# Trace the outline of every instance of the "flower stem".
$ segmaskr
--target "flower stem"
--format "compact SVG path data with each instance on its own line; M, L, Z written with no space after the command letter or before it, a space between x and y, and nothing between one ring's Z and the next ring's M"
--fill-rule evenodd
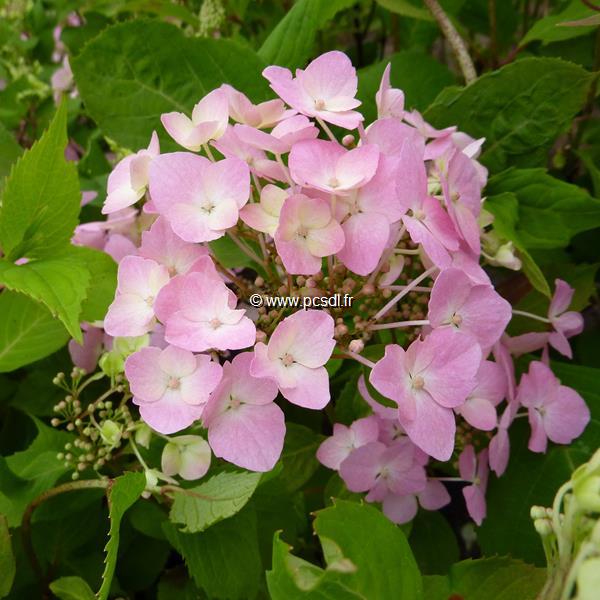
M337 140L330 129L321 118L317 117L315 117L316 120L331 140L337 144L338 142Z
M432 274L437 270L437 266L432 266L417 277L401 291L395 296L382 308L375 314L372 320L376 321L384 315L402 298L406 295L420 283Z
M545 323L551 323L551 322L548 318L544 317L525 311L524 311L513 309L511 314L526 317Z
M353 359L366 366L372 369L375 365L375 363L356 353L349 351L340 353L342 357L349 358Z
M411 291L416 292L431 293L432 289L432 287L424 286L414 286L411 290ZM407 285L393 285L391 286L385 286L389 289L393 291L400 291L406 289Z
M477 78L476 71L472 60L469 54L465 43L437 0L423 0L436 20L454 53L466 83L469 84Z
M409 320L407 321L394 322L379 324L374 324L369 327L370 330L379 330L400 328L407 327L413 327L427 325L429 324L429 320Z
M238 238L235 234L229 231L227 233L234 243L239 247L241 251L254 261L266 269L267 268L265 262L250 248Z
M208 143L204 143L206 144L203 144L203 148L208 158L211 162L215 162L215 158L212 152Z

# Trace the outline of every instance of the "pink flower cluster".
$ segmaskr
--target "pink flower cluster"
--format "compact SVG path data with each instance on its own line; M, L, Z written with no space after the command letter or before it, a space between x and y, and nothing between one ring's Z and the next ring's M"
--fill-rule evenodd
M351 491L366 492L396 523L412 519L419 503L427 509L438 509L450 500L443 483L431 475L434 461L447 461L460 449L459 469L468 508L477 523L485 516L485 490L489 468L499 475L505 470L509 452L508 429L515 418L527 412L532 427L531 450L544 451L548 440L565 444L581 434L590 416L579 394L559 384L548 366L547 345L569 356L568 338L581 330L581 316L568 310L573 290L560 280L546 319L549 331L510 339L505 332L514 311L496 291L481 264L482 194L488 171L476 160L482 143L451 127L437 131L416 112L404 110L404 93L391 87L388 66L376 96L378 118L366 128L358 108L356 71L342 52L328 52L295 73L272 65L263 73L279 98L257 105L227 84L200 99L190 116L175 112L162 115L163 128L185 151L161 154L155 133L148 147L121 160L110 175L104 210L107 222L79 226L75 241L105 249L119 261L117 293L99 333L87 326L85 348L73 348L88 367L112 338L145 336L143 345L125 361L125 374L142 419L162 435L180 431L198 422L205 428L214 455L257 472L271 470L281 454L286 425L277 395L298 406L319 410L331 401L326 364L337 346L337 357L360 362L371 370L359 389L374 413L346 427L338 423L317 454L323 464L338 471ZM279 294L297 284L300 294L355 291L367 300L354 313L340 316L314 310L272 314L269 322L244 302L248 289L257 290L267 280ZM226 236L251 258L256 270L250 277L242 268L230 270L221 265L210 243ZM394 340L375 364L360 352L382 330L389 330ZM516 387L512 355L546 348ZM376 392L388 399L394 408L372 399ZM341 132L340 144L330 126ZM514 268L514 255L505 264Z

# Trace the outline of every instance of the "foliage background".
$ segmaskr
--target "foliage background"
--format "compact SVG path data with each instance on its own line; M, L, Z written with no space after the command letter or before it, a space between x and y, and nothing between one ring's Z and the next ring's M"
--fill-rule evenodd
M600 12L581 0L445 0L440 3L466 42L479 78L466 87L449 46L424 4L417 0L339 0L171 2L167 0L2 1L0 25L0 241L4 252L0 269L0 397L0 598L34 598L50 588L60 598L92 598L92 592L142 598L445 598L456 592L468 598L533 598L543 580L544 552L528 516L531 504L548 505L561 482L598 447L600 438L600 316L597 300L600 218L600 128L597 116L597 72L600 66ZM411 526L396 528L375 507L362 505L315 459L314 452L334 421L350 422L366 410L355 389L360 367L331 368L334 403L323 413L287 410L288 430L281 465L265 477L216 467L202 491L211 501L177 501L172 505L139 499L144 483L136 472L115 479L107 501L103 490L93 488L59 495L42 503L28 522L26 508L39 495L71 478L56 456L70 437L47 424L62 393L50 383L58 371L70 372L66 340L80 335L79 321L101 319L114 291L115 265L104 255L69 245L76 223L98 220L110 165L105 155L145 147L153 129L158 129L163 150L175 149L159 125L160 112L189 111L201 96L226 80L257 102L271 96L261 71L268 64L302 68L313 56L333 48L345 51L359 69L359 94L367 120L375 117L374 95L386 62L392 62L392 84L404 90L408 108L417 108L435 127L454 125L475 137L486 137L482 161L490 170L486 207L496 215L497 228L520 249L524 273L492 269L499 290L519 308L544 314L555 276L576 287L575 308L584 312L586 331L574 341L574 363L553 362L556 375L587 398L593 418L584 435L570 447L553 447L541 457L526 451L527 427L522 421L512 429L512 459L504 478L490 482L487 520L476 532L460 509L460 486L450 489L459 501L440 513L421 512ZM75 10L85 19L81 27L63 27L61 38L70 58L79 96L69 97L57 114L49 79L55 70L53 29ZM80 190L97 190L99 197L80 211ZM24 270L11 264L25 253L34 259ZM63 159L68 139L76 161ZM557 25L591 17L583 26ZM522 331L523 323L513 320L513 334ZM37 559L37 573L31 562L31 546ZM122 467L133 457L124 453Z

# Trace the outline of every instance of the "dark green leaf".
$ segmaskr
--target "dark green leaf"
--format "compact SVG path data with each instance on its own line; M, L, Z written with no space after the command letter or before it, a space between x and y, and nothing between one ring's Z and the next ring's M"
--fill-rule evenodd
M7 596L11 589L16 572L15 558L13 552L10 532L8 526L8 521L4 515L0 513L0 572L2 575L0 578L0 598Z
M11 166L19 157L22 153L22 149L17 142L11 133L0 123L0 198L5 184L5 178L9 175Z
M280 478L288 491L292 492L302 487L318 469L319 465L315 455L318 447L323 440L323 436L317 434L307 427L294 423L286 423L286 435L281 460L283 464L283 469Z
M443 574L447 573L452 564L459 560L460 552L456 536L445 517L440 512L420 510L413 522L409 540L410 545L420 569L423 574Z
M578 65L554 58L524 58L492 72L485 74L467 87L460 89L452 88L441 93L424 116L436 126L458 125L459 129L476 138L486 137L481 161L495 172L512 165L526 167L546 164L546 155L557 136L568 128L573 118L585 104L592 76Z
M180 29L164 22L140 20L121 23L108 28L90 42L72 62L76 83L88 111L106 135L125 147L135 150L148 145L153 129L162 132L160 114L171 111L190 113L194 105L206 94L223 83L229 83L256 101L266 98L266 81L260 76L265 64L248 48L229 40L185 37ZM163 147L175 148L174 144L165 137Z

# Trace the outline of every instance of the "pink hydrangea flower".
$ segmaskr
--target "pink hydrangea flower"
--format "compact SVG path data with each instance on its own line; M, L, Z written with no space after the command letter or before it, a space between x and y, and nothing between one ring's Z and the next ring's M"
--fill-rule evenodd
M224 134L228 124L229 113L228 98L227 92L222 89L216 89L209 93L196 104L193 110L191 119L182 113L174 112L163 114L161 120L163 125L171 137L181 146L193 152L197 152L205 144L210 140L218 139Z
M450 459L454 446L456 425L452 409L463 404L476 383L475 377L481 362L481 349L470 335L444 328L432 331L425 339L415 340L406 351L398 345L387 345L383 359L377 362L370 375L371 384L382 394L398 403L398 416L400 423L412 441L425 452L436 459L444 461Z
M279 224L280 213L286 198L288 197L289 191L280 188L272 184L268 184L261 189L260 198L260 202L245 205L240 212L240 219L249 226L257 230L273 236Z
M208 250L204 247L186 242L174 233L166 219L161 216L154 223L149 230L142 233L142 242L138 251L140 256L151 259L165 266L171 276L185 274L199 258L208 255Z
M341 216L345 242L344 246L337 254L338 258L353 272L363 276L369 274L376 268L389 241L391 224L401 219L405 211L396 194L396 161L381 155L376 175L365 185L350 192L348 196L341 197L337 203L338 210Z
M332 255L341 250L344 244L344 234L342 228L332 214L330 204L325 200L317 198L310 198L301 194L294 194L286 199L281 209L279 224L274 237L277 250L287 271L292 274L313 275L321 270L321 258Z
M550 304L548 312L548 317L554 330L549 336L549 344L568 358L572 358L572 352L567 338L580 334L583 329L583 318L580 313L573 311L567 311L570 305L574 294L574 289L561 279L555 279L555 291Z
M371 442L353 450L347 458L340 465L340 475L351 492L369 492L366 497L367 501L383 501L388 494L404 495L422 491L426 484L426 477L423 465L415 459L415 449L413 445L408 439L404 438L388 446L380 442Z
M454 410L459 414L472 426L484 431L491 431L497 426L496 406L507 396L507 382L504 372L499 364L488 360L483 360L476 377L477 385L470 393L465 402Z
M135 256L127 256L119 263L117 292L104 320L104 330L113 337L133 337L143 335L149 332L156 322L154 310L154 305L156 298L160 291L169 281L169 274L168 269L153 260Z
M298 185L314 188L332 194L344 194L351 190L361 187L371 180L377 169L379 158L379 149L374 145L368 144L349 151L336 143L323 140L316 139L301 141L295 144L290 152L288 161L291 177Z
M229 111L229 116L237 122L243 124L260 129L272 127L284 119L293 115L295 111L286 109L283 102L279 99L271 100L254 105L246 95L227 84L223 84L220 89L224 90L227 96Z
M172 346L168 346L163 350L152 347L145 347L128 357L125 363L125 371L133 396L133 402L140 407L140 413L145 422L157 431L164 434L174 433L187 427L200 417L210 394L216 387L221 379L222 367L207 355L195 355L191 352Z
M146 150L141 150L124 158L118 163L109 176L107 184L107 196L102 209L102 214L111 214L134 204L142 198L147 191L149 167L151 163L160 153L158 136L154 131L149 144Z
M356 71L348 57L339 51L332 51L321 55L310 63L305 70L297 69L295 78L288 69L275 66L267 67L262 74L269 82L275 93L294 109L307 116L321 119L347 129L356 129L363 118L361 114L353 110L361 104L355 97L358 83Z
M211 449L208 443L202 437L194 435L182 435L172 439L165 445L161 458L161 468L164 475L170 476L179 475L182 479L190 481L196 480L202 477L208 472L211 461Z
M68 346L69 353L74 365L84 370L88 373L92 373L95 369L99 359L105 347L110 340L110 336L105 335L103 329L99 327L95 327L86 323L82 323L81 328L83 331L83 344L79 344L75 339L70 340Z
M316 453L317 458L322 464L331 469L338 470L341 464L350 454L355 449L378 440L379 432L379 425L376 417L369 416L364 418L356 420L348 427L339 423L335 423L333 427L333 435L325 440L320 446Z
M590 412L583 398L573 389L562 385L547 365L538 361L533 361L530 365L528 373L522 376L517 395L518 402L529 410L529 420L532 430L529 442L529 449L535 452L546 452L548 438L558 444L569 444L583 432L590 419Z
M473 283L471 279L459 269L450 268L441 272L435 281L430 297L428 317L431 326L435 328L448 326L467 333L474 337L481 345L484 350L489 350L500 338L512 316L512 306L496 292L491 285L481 285Z
M403 91L392 87L390 81L391 64L389 62L384 71L379 88L376 94L376 102L379 118L393 117L394 118L402 119L404 114L404 95Z
M276 381L283 396L296 405L314 409L321 409L328 404L330 398L328 374L324 366L330 357L335 346L333 318L325 312L316 310L305 310L297 312L286 318L276 327L267 345L258 342L255 347L255 354L249 372L256 377L267 377Z
M424 509L432 511L437 510L450 503L451 499L445 487L440 481L433 479L427 479L424 489L416 494L408 494L404 495L388 494L384 499L382 505L384 514L392 521L398 524L403 524L413 520L418 511L419 503Z
M250 193L250 176L247 164L236 158L228 158L212 164L208 159L189 153L178 152L162 155L153 161L150 171L150 192L156 208L167 220L176 234L186 242L201 242L210 241L223 236L226 230L237 224L239 211L247 203Z
M156 313L164 324L166 341L182 348L196 352L206 351L212 348L220 350L230 350L246 348L254 344L256 336L255 324L246 316L244 309L236 309L237 299L235 295L214 272L214 268L201 268L201 270L193 270L185 275L176 277L159 294L156 305Z
M277 384L271 379L253 377L250 373L250 366L254 356L250 351L236 356L231 363L226 362L223 368L223 377L217 388L213 391L202 416L203 423L208 430L208 439L215 455L241 467L254 471L266 472L271 470L281 455L285 433L285 423L283 411L273 402L278 392Z
M459 458L459 471L461 478L471 483L464 487L462 492L465 499L468 512L477 525L481 524L486 515L486 503L485 496L489 472L488 461L488 450L484 449L476 457L473 445L469 445L464 448Z

